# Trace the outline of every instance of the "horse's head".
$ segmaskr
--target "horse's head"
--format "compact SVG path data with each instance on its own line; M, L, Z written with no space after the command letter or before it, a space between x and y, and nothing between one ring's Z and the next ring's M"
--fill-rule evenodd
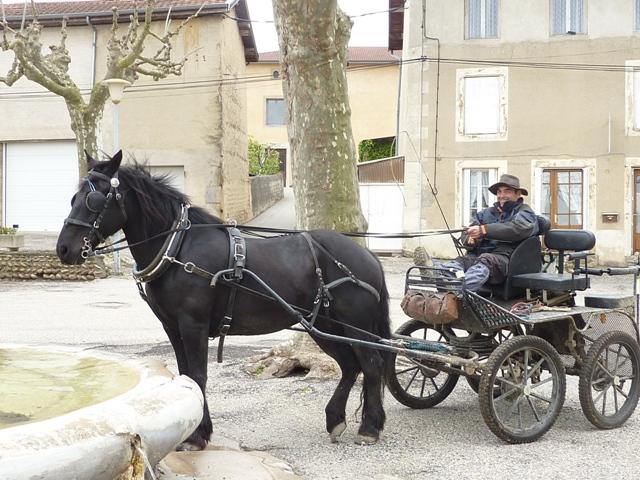
M127 218L124 206L124 199L119 188L118 170L122 159L122 152L118 151L109 161L99 162L87 154L88 175L80 182L80 188L71 200L71 210L59 235L56 251L61 261L66 264L80 264L84 262L94 248L106 238L121 229Z

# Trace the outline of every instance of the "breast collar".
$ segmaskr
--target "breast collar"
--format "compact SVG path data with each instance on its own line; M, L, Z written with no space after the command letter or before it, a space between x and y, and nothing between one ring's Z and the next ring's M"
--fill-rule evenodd
M175 230L165 241L158 253L148 266L139 271L134 263L132 274L137 283L148 283L160 277L167 269L171 265L172 261L179 252L186 232L190 227L190 223L188 216L189 205L182 205L181 215L173 224L171 230Z

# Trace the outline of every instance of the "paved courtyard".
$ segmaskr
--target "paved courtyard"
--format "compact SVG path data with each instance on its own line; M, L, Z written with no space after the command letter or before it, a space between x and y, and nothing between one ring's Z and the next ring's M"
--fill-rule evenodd
M215 434L238 444L241 449L266 452L287 462L300 477L308 479L401 479L432 478L447 479L500 477L545 478L564 478L637 477L637 443L640 432L640 416L635 413L622 429L599 432L582 416L578 399L576 378L569 377L565 406L556 424L546 436L534 444L515 446L502 444L486 427L480 415L477 397L462 379L452 395L435 409L411 410L399 404L389 393L384 400L388 419L382 442L372 447L358 447L352 443L358 427L354 416L360 402L356 387L347 408L349 425L340 444L330 444L324 429L324 407L335 387L335 380L309 381L300 376L262 381L246 374L242 368L247 357L263 352L292 335L287 331L260 337L229 337L223 365L215 363L215 340L211 344L207 397L210 404ZM173 352L159 323L139 296L133 280L127 276L86 282L0 282L0 343L59 344L163 360L175 371ZM404 270L412 263L407 258L383 258L391 299L392 324L396 327L406 320L399 307L403 289ZM631 292L630 276L606 279L594 278L594 291Z

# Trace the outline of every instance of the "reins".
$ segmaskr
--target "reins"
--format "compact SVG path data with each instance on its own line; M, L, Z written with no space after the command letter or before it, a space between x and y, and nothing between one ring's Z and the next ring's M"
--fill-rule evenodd
M126 237L102 247L98 247L89 254L89 256L96 256L103 255L114 252L141 245L151 241L174 233L179 231L183 231L195 228L236 228L247 234L252 234L253 232L272 233L279 234L278 236L297 234L308 232L308 230L286 229L238 224L233 223L207 224L189 224L168 230L154 235L146 239L134 243L116 247L114 246L126 241ZM416 238L441 235L445 235L464 232L466 229L446 229L442 230L436 230L409 232L383 233L371 232L337 232L346 236L360 238L384 238L388 239L407 238Z

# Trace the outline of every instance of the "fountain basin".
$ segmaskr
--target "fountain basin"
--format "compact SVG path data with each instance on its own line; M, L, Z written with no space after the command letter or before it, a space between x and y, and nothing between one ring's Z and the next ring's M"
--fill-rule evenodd
M160 361L131 360L121 356L56 347L33 347L3 344L0 348L0 384L4 393L0 399L0 478L23 479L40 478L45 479L112 479L123 473L138 478L145 468L155 464L190 435L202 419L203 397L199 388L189 377L172 375Z

